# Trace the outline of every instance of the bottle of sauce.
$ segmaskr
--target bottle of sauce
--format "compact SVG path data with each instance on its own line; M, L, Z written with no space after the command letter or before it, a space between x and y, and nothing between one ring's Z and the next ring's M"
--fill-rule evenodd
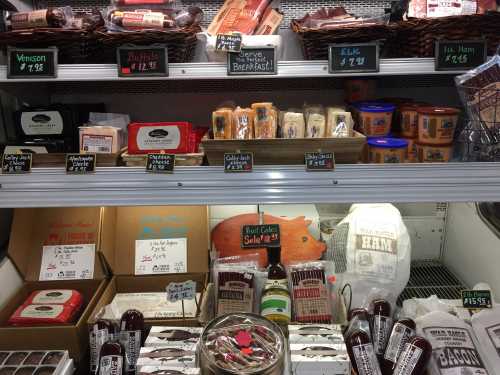
M90 353L90 370L92 375L96 375L98 371L100 350L104 343L115 340L116 328L114 324L107 320L99 319L92 325L89 331Z
M399 320L394 324L381 365L383 375L392 375L396 365L396 363L407 342L415 335L415 330L416 326L414 320L407 318Z
M392 328L391 307L390 303L385 300L381 299L373 300L373 322L372 335L374 350L377 357L381 364L383 359L387 344Z
M291 300L286 271L280 260L281 251L281 247L272 247L267 248L268 256L268 277L263 290L261 300L261 315L281 325L288 325L291 319Z
M353 368L358 375L381 375L381 373L377 358L374 352L373 345L370 341L370 337L365 331L359 330L355 330L346 340L347 351L351 361Z
M427 367L432 351L432 346L425 338L417 336L413 336L406 344L402 352L397 361L393 375L422 375Z
M123 347L119 341L115 339L116 340L108 341L102 345L100 352L98 375L125 375L125 351Z
M142 312L132 309L126 311L122 316L120 324L120 341L125 350L125 369L124 374L129 375L135 375L136 371L136 363L139 356L141 346L144 335L144 318Z
M367 333L371 343L371 336L372 338L369 320L369 315L367 310L363 308L356 308L350 310L348 314L349 325L345 333L346 338L355 331L359 329Z

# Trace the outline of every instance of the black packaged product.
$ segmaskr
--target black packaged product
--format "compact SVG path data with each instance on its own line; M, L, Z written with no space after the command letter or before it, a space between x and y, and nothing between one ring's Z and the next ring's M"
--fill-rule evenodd
M140 353L140 349L143 344L143 339L145 338L144 329L144 319L143 315L140 311L131 309L124 312L121 319L120 328L120 341L125 350L125 368L124 373L127 375L136 375L136 363Z

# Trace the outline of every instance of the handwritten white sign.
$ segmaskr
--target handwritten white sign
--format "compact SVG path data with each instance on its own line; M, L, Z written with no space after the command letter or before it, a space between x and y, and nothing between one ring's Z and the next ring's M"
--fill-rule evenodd
M40 271L39 280L43 281L54 280L68 280L89 279L93 279L95 256L95 244L80 244L78 245L67 245L43 246L42 261Z
M167 301L172 302L176 302L180 300L191 300L195 298L196 294L196 282L191 280L186 281L178 283L173 282L168 284L166 289L167 295Z
M187 238L171 238L169 239L136 240L135 253L135 275L141 275L159 274L182 273L187 272Z

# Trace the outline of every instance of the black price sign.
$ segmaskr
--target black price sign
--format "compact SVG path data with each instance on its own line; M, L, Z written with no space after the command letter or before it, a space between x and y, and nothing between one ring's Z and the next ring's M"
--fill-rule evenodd
M12 174L27 173L31 171L32 161L32 154L28 153L23 154L3 154L2 161L2 174Z
M95 172L96 160L96 154L66 154L66 172L72 174L83 174Z
M280 246L280 228L278 224L265 224L261 225L245 225L242 227L241 238L241 248L253 248L272 247L276 247Z
M251 172L253 168L253 153L224 153L224 172Z
M373 42L371 43L343 44L334 44L329 46L329 73L348 73L379 72L379 42Z
M117 64L119 76L124 77L149 76L168 76L168 54L167 49L163 46L139 46L122 46L117 49Z
M147 155L146 171L156 173L173 173L175 165L175 155L171 154L152 153Z
M239 53L228 53L228 75L277 75L277 70L276 51L275 47L260 47L258 48L242 48Z
M54 48L44 48L40 49L36 48L31 49L27 48L8 48L8 57L7 62L8 66L7 73L7 78L12 79L23 78L21 79L40 78L57 78L57 48L53 47Z
M435 50L435 70L467 70L478 66L486 61L487 54L486 41L482 40L454 41L446 41L436 41Z
M334 154L331 152L309 152L305 154L305 163L307 171L330 171L334 169L335 165Z
M239 53L241 50L242 40L242 36L239 34L218 34L216 38L216 42L215 49L216 51L231 52L235 52Z
M463 290L462 295L463 307L469 309L479 309L492 308L492 302L491 291L487 290Z

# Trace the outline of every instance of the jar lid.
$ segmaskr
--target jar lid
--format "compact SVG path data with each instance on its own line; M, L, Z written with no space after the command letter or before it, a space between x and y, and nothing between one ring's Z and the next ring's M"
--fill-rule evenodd
M384 148L404 148L408 147L408 141L407 141L403 139L384 137L379 137L377 138L368 138L367 142L369 146Z
M357 105L357 108L361 111L366 112L377 113L388 112L392 112L394 111L396 107L394 104L378 102L362 102Z
M422 114L447 115L456 115L460 112L459 109L450 107L425 106L427 107L419 107L417 111L417 112Z

